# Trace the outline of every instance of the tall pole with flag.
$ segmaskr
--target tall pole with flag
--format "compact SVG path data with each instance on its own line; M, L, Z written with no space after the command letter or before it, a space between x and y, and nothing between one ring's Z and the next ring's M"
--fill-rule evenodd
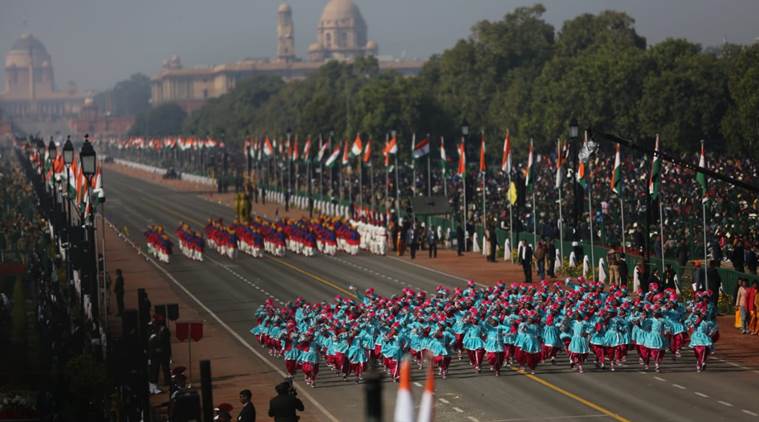
M363 202L363 167L362 158L363 149L362 140L358 132L351 149L351 156L358 157L357 163L359 170L359 206L361 209ZM349 182L349 191L352 191L351 183ZM351 197L351 194L349 193L349 198ZM349 177L349 181L352 180Z
M466 137L462 136L458 149L459 160L458 167L458 174L462 180L462 195L463 199L462 202L463 206L462 215L462 228L466 231L467 209L466 186L466 155L465 138Z
M415 170L416 152L416 137L415 132L412 136L412 158L411 162L412 172L412 196L416 196L416 174Z
M621 164L621 154L620 150L621 146L617 143L614 165L611 176L610 185L612 192L618 196L620 205L621 221L621 231L622 249L623 253L626 253L626 247L625 230L626 232L623 194L623 182Z
M431 196L432 192L431 185L432 187L431 178L430 155L429 150L431 138L429 133L426 134L425 140L427 144L427 154L426 152L427 160L427 183L428 187L427 192L427 196Z
M373 169L373 165L371 161L371 156L372 152L371 145L372 142L370 137L365 144L363 155L363 163L367 166L369 170L370 196L370 201L369 205L372 210L374 210L374 198Z
M595 279L595 265L593 219L592 190L592 181L589 180L591 176L591 170L590 166L591 162L591 153L588 141L588 132L584 131L584 142L580 154L579 166L577 174L577 179L579 184L588 191L588 215L590 242L591 263L590 267L591 271L591 279Z
M663 273L664 267L664 252L663 211L662 201L659 195L661 180L661 161L659 153L660 149L660 138L657 133L656 138L655 147L650 176L649 181L649 193L652 200L657 200L659 207L660 230L659 230L661 250L661 270Z
M525 182L525 187L529 193L531 190L532 198L532 206L533 228L533 248L537 247L537 215L534 184L535 182L533 141L531 138L529 147L527 168Z
M704 285L708 285L708 279L707 262L708 258L707 245L707 231L706 208L706 203L708 200L708 188L706 175L700 171L696 173L696 182L700 185L702 196L702 214L703 236L703 252L704 260L703 265L705 278ZM698 167L702 169L706 168L704 149L704 141L701 139L701 147Z
M512 181L511 176L512 163L510 134L509 129L507 129L504 141L502 156L501 170L507 174L508 180L508 186L510 190ZM509 200L509 247L513 249L513 244L514 240L513 235L513 205L510 199Z
M557 139L556 166L557 170L556 181L556 188L558 192L558 200L559 216L558 225L560 241L559 247L560 251L560 256L563 262L564 253L563 230L564 232L563 211L562 195L563 173L563 151L561 139Z
M482 189L482 213L483 235L483 242L484 240L484 231L487 230L487 219L486 196L486 169L487 171L485 156L485 152L486 148L485 143L484 129L481 133L481 137L479 170L482 183L481 187ZM483 251L485 251L484 244L483 245Z
M398 147L397 134L394 130L392 137L390 141L389 149L389 153L393 153L394 157L395 188L396 198L397 216L400 217L400 192L398 170Z
M389 203L389 159L389 135L390 134L386 133L385 140L385 144L383 150L383 156L385 171L385 190L384 205L385 209L386 221L389 217L389 211L388 207Z

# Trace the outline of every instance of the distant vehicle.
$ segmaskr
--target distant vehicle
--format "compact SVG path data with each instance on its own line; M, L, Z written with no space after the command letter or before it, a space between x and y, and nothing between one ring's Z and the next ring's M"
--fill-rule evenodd
M163 176L163 179L178 179L180 178L180 174L172 167L170 167Z

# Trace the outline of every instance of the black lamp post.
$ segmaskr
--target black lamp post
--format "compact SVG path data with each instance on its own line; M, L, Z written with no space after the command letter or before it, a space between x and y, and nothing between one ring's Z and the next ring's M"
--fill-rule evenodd
M38 153L39 164L38 171L39 174L42 175L44 170L44 158L46 147L45 143L44 142L41 138L38 138L35 145Z
M468 120L464 119L461 125L461 138L462 148L465 153L464 167L466 167L469 156L469 152L467 148L467 141L470 129ZM466 231L466 224L468 211L467 208L467 195L466 178L467 174L465 170L462 179L462 193L463 199L462 226Z
M290 208L289 207L289 196L292 189L292 147L293 149L292 140L292 130L289 126L286 130L287 147L286 152L288 155L286 162L287 168L287 180L286 203L286 209Z
M579 217L582 215L584 206L583 203L583 190L581 186L577 181L576 177L572 177L573 181L572 182L574 202L572 214L572 240L577 240L578 232L577 228L579 223ZM579 129L577 119L572 117L569 123L569 133L570 141L569 145L570 151L570 155L572 162L572 171L576 172L578 168L578 155L580 146L578 143Z
M91 213L79 222L84 226L84 232L86 235L86 242L87 248L86 252L83 256L82 271L87 276L82 278L82 292L87 291L92 305L92 316L98 315L98 293L97 270L95 240L94 235L95 230L93 214ZM91 192L92 179L96 171L96 153L92 145L89 140L89 135L85 134L84 142L79 153L79 159L82 173L88 181L86 194L89 199Z

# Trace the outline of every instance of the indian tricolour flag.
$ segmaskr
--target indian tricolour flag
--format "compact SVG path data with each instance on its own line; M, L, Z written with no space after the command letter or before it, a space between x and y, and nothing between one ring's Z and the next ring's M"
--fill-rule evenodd
M508 173L507 174L511 172L511 148L510 133L507 128L504 141L502 157L501 171Z
M659 156L660 146L660 141L658 133L656 139L654 155L652 163L650 175L649 180L649 194L652 199L657 199L660 188L661 180L661 161Z
M534 159L533 144L532 139L530 142L528 156L528 160L526 172L525 183L525 187L529 189L533 186L535 181L534 164Z
M702 196L702 200L705 201L708 199L707 196L708 186L706 176L703 172L698 171L696 174L696 180L701 188ZM700 156L698 166L701 168L706 168L705 156L703 143L703 141L701 145Z
M611 176L610 185L612 192L618 195L621 195L623 186L622 183L621 158L620 146L621 145L617 144L614 165L613 170Z
M325 163L327 167L332 167L337 163L339 156L340 158L341 149L340 144L336 145L333 151L329 157L327 159Z
M419 141L419 142L414 144L413 149L413 155L414 159L418 159L423 157L430 153L430 148L429 141L426 137Z
M352 145L351 152L351 156L357 156L361 155L362 151L363 151L362 142L360 135L361 134L357 134Z
M264 144L263 151L265 156L267 157L271 157L274 153L274 148L271 141L267 135L264 140Z

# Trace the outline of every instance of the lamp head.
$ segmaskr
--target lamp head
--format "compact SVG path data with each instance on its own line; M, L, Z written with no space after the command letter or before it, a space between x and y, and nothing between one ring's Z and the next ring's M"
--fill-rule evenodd
M92 145L89 141L89 136L87 133L79 155L80 163L82 167L82 171L85 177L90 178L95 174L96 166L96 153Z
M74 148L69 135L64 145L63 150L63 156L65 165L69 166L73 163L74 153Z
M579 133L577 119L573 116L570 121L569 126L570 138L577 138Z

